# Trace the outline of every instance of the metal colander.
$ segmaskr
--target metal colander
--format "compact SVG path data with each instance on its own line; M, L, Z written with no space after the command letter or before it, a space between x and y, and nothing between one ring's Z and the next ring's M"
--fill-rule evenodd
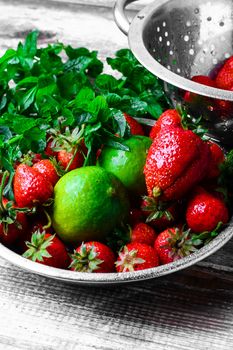
M189 103L189 107L196 116L202 115L205 119L211 134L223 143L233 145L233 112L226 113L213 107L216 103L216 99L229 101L233 101L233 92L201 85L190 80L193 75L214 75L217 68L229 57L233 54L233 0L212 0L208 1L198 0L158 0L147 6L136 15L130 25L125 14L125 6L136 0L118 0L115 5L114 12L116 23L123 32L128 35L129 45L135 55L142 65L165 82L165 88L175 106L179 103L183 103L184 91L190 91L198 96L194 105Z

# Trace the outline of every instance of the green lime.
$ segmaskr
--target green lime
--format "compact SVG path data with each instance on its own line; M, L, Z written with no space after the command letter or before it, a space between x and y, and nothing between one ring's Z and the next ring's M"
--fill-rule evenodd
M54 202L52 216L52 223L55 231L65 243L77 243L82 241L95 240L101 240L105 238L107 234L111 232L114 228L128 216L129 208L129 201L127 195L126 190L122 184L114 175L99 167L95 166L88 166L73 170L62 177L57 183L54 189Z
M143 172L144 167L146 160L148 150L152 142L150 138L145 136L132 136L123 142L123 144L129 147L129 151L121 150L109 147L105 147L102 151L100 156L98 159L98 165L102 167L108 171L114 174L125 186L129 190L137 195L141 195L145 193L146 189L145 182L145 178Z

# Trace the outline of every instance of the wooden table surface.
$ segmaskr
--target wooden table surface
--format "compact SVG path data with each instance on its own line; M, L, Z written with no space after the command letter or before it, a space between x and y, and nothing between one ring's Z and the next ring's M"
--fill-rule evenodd
M25 272L0 259L0 349L9 350L17 349L40 350L113 349L200 350L233 350L233 244L231 240L226 246L206 260L186 270L166 277L138 283L111 287L88 287L65 284ZM127 47L127 40L114 23L112 12L113 0L6 0L0 1L0 53L10 46L15 47L19 39L23 39L30 30L37 29L43 33L41 43L57 40L77 46L86 46L91 49L99 50L101 59L112 55L119 48ZM143 2L134 6L134 10L141 6Z

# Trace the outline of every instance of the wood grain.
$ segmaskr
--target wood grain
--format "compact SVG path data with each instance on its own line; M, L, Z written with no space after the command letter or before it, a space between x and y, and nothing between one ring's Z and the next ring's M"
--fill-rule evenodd
M76 350L97 349L102 350L117 349L196 350L231 350L233 341L233 240L222 249L194 267L173 275L140 283L117 286L109 288L76 286L51 280L25 272L0 259L0 350L30 349L41 350ZM113 20L112 10L113 0L23 0L19 1L13 0L0 1L0 54L8 47L16 47L18 41L23 39L30 30L37 28L40 32L40 45L57 40L77 46L86 46L93 50L99 50L102 59L113 54L118 49L128 46L127 39L118 29ZM131 7L135 10L140 8L142 1Z
M232 294L232 283L225 282L220 278L212 277L208 274L200 274L197 278L195 269L190 269L183 273L178 273L172 276L146 282L111 288L92 288L66 285L18 270L12 266L4 263L0 259L0 291L1 295L0 304L1 315L0 322L0 344L19 349L122 349L161 349L166 350L195 349L231 349L233 322L232 309L233 305Z

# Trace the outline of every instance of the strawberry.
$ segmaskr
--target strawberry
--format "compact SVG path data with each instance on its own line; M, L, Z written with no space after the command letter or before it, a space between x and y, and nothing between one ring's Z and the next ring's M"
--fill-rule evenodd
M84 162L84 153L83 155L82 151L78 151L75 149L74 149L70 152L65 151L67 150L62 150L57 152L57 159L59 164L64 170L69 171L73 170L82 166Z
M161 232L157 237L154 244L154 248L158 254L160 262L163 264L167 264L182 258L190 254L196 250L195 243L193 243L190 237L190 230L184 231L182 229L175 227L169 228Z
M173 109L169 109L162 113L158 120L155 123L151 129L149 136L152 139L154 139L160 131L160 130L165 128L166 127L182 127L181 122L181 117L177 111Z
M224 225L228 222L229 218L229 214L228 209L225 204L221 197L214 194L208 192L202 187L198 186L193 192L187 204L186 216L186 220L189 227L192 231L196 233L200 233L206 231L213 231L221 221Z
M0 206L0 241L7 246L9 246L15 243L17 239L23 235L27 232L28 224L27 217L25 212L15 206L15 204L9 201L4 197Z
M219 145L214 142L210 141L208 141L207 144L209 145L210 153L210 158L208 167L207 176L208 179L212 179L217 178L220 174L220 165L224 162L225 158L223 151Z
M35 164L34 164L32 168L37 170L40 173L54 186L59 179L56 169L52 162L53 161L51 161L47 159L42 159L44 160L41 160Z
M230 90L233 86L233 56L230 57L230 58L225 61L222 67L219 71L216 77L215 81L218 88L223 89Z
M215 99L214 102L214 110L217 114L219 117L219 114L222 120L222 118L226 119L231 118L233 113L233 104L231 101L219 99ZM232 91L233 91L233 86L227 90Z
M8 172L3 172L2 176L0 188L0 241L8 246L13 244L16 240L26 232L28 225L27 218L25 214L31 210L24 208L17 208L15 204L7 199L3 197L3 193L5 186L5 184L8 178Z
M53 138L50 136L47 141L46 147L44 151L45 155L47 155L49 157L56 157L57 153L57 152L53 150Z
M102 243L94 241L82 243L74 252L71 256L72 262L71 260L70 269L74 271L87 272L95 272L102 273L113 272L115 268L114 264L115 260L115 256L113 252L109 247Z
M154 140L148 152L146 163L144 169L146 184L149 196L160 198L163 201L177 200L185 196L190 189L204 178L206 174L208 166L210 153L208 145L198 136L190 130L185 130L181 128L175 128L171 127L169 128L162 129Z
M143 128L134 118L129 115L125 113L124 112L124 116L130 128L130 131L132 135L140 135L144 136L145 134Z
M117 272L130 272L155 267L159 265L159 261L158 256L155 250L149 245L136 242L132 242L124 246L122 250L119 253L118 258L116 262L116 266Z
M38 231L32 234L31 242L27 242L28 250L25 251L23 255L26 258L38 263L49 266L63 269L67 268L70 262L69 256L66 250L65 246L60 239L53 235L44 231L42 233Z
M212 87L216 87L216 85L215 81L210 78L210 77L203 75L192 76L191 80L200 84ZM197 98L198 100L198 95L189 91L186 91L184 97L185 102L194 102Z
M53 187L51 183L46 179L44 175L40 173L35 169L25 164L20 164L16 169L13 184L13 189L16 203L20 207L31 207L37 204L42 204L52 197L53 193Z
M130 241L133 242L142 243L151 246L153 246L155 240L156 234L155 230L147 224L140 222L141 223L137 223L131 230L131 235Z
M66 129L62 132L56 129L49 129L49 135L47 146L44 152L48 155L52 155L51 154L55 155L57 160L59 164L65 171L69 171L77 168L82 166L84 162L85 156L87 149L84 142L83 136L84 130L84 126L80 129L77 127L71 131L67 126Z

